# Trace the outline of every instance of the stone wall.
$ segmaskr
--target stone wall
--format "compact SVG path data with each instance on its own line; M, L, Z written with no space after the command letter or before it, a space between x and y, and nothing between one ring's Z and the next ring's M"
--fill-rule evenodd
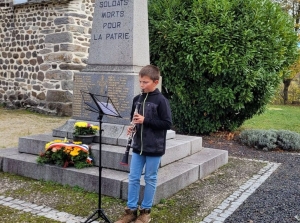
M94 0L74 0L56 1L28 0L28 3L19 5L13 5L13 0L0 0L0 103L4 104L9 107L29 107L40 112L62 116L72 116L73 78L74 72L78 71L85 67L87 61L94 6Z

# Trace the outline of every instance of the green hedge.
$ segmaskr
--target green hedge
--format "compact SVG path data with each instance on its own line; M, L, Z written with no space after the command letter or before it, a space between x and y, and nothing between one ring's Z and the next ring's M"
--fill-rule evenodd
M280 82L279 71L293 62L297 54L297 37L293 30L293 22L289 15L282 11L280 7L267 0L149 0L149 23L151 58L151 62L161 68L163 77L163 84L172 95L171 105L175 127L179 132L196 134L213 132L219 130L233 130L240 126L246 120L264 111L264 107L269 101Z

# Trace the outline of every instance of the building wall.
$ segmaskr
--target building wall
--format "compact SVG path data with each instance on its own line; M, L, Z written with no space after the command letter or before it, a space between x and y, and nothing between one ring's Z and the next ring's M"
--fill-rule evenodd
M86 66L88 54L94 4L94 0L74 0L56 1L28 0L28 3L19 5L13 5L13 0L0 0L0 103L4 104L9 107L29 107L40 112L64 116L72 116L73 76L74 72L82 69Z

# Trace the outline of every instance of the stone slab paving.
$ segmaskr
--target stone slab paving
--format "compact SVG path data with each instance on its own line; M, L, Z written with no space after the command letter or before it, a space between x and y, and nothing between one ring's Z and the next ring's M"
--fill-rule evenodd
M221 223L235 211L256 189L282 164L279 163L260 161L268 164L263 168L249 180L241 186L232 194L228 197L216 208L207 216L199 223ZM45 206L41 206L10 197L0 196L0 207L1 205L16 209L21 211L28 212L35 215L42 216L61 222L70 223L80 223L86 221L86 218L79 217L65 212L61 212L52 208ZM96 220L92 223L98 223ZM252 161L258 161L257 159Z
M52 208L45 206L39 206L35 204L27 202L17 199L15 199L11 197L0 196L0 205L6 206L11 208L30 213L34 215L41 216L61 222L70 223L76 223L85 222L87 218L81 218L83 217L73 215L65 212L61 212ZM98 221L93 221L93 223L98 223Z

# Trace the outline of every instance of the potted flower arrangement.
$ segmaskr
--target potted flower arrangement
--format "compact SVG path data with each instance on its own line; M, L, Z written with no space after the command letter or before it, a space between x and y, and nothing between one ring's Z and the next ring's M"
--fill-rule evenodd
M45 152L41 153L37 159L38 164L53 164L55 165L64 167L73 166L76 168L82 168L92 166L92 160L89 156L90 152L89 151L90 149L88 145L83 144L80 142L75 142L64 140L56 140L49 142L45 145Z
M80 141L85 144L89 144L92 143L95 135L99 129L99 127L86 122L80 121L82 122L77 122L74 124L74 128L73 137L74 141Z

